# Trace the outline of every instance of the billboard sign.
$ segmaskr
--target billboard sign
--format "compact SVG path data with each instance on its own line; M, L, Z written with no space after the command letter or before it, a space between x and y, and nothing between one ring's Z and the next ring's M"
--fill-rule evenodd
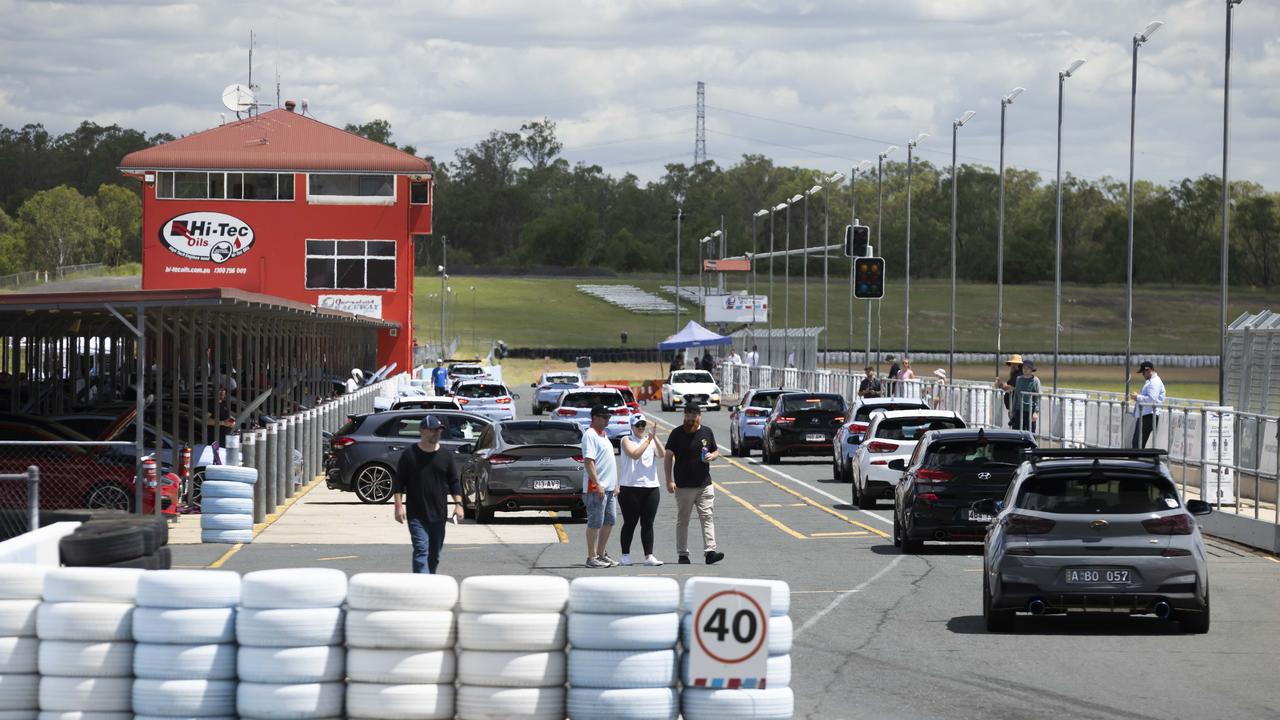
M174 254L187 259L205 261L220 264L248 252L254 243L255 236L251 227L244 221L228 214L213 212L191 212L176 216L161 225L159 235L160 242Z
M710 323L762 323L768 321L768 300L766 296L755 296L747 295L728 294L706 296L705 313L705 322Z

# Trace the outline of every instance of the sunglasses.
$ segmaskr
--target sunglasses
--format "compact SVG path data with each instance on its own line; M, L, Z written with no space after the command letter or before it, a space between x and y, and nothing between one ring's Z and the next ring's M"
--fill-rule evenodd
M642 422L635 423L633 426L636 427L644 427L648 424L647 423L642 421Z

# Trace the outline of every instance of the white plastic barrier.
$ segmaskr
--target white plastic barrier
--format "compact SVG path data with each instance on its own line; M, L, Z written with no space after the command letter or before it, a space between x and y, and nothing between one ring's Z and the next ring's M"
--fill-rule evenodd
M37 673L39 641L36 636L36 624L37 611L42 595L44 576L49 568L40 565L4 564L0 566L0 716L17 717L24 714L34 718L39 709L38 697L40 677Z
M258 469L228 465L210 465L205 468L205 479L201 486L201 541L207 543L249 543L253 540L254 512L253 488L258 481Z

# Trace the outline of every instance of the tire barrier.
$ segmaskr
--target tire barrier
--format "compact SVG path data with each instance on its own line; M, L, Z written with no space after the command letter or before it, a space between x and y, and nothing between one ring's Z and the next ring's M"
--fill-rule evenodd
M254 468L229 465L210 465L205 468L204 480L201 484L201 540L205 543L251 543L253 538L254 514L255 508L254 491L259 479L258 470Z
M94 567L115 567L164 571L170 567L171 559L168 543L168 523L163 517L127 515L123 517L92 515L70 534L59 540L59 552L62 563L67 566Z
M676 580L658 577L578 578L572 582L553 576L480 576L458 582L446 576L371 573L351 577L333 569L295 569L237 573L208 570L143 571L123 568L0 566L0 718L377 718L410 720L436 718L607 718L788 718L792 716L790 588L773 580L764 689L726 689L691 686L688 668L692 621L680 615L682 592ZM726 578L691 578L682 589L686 611L698 583Z
M567 710L573 720L675 719L679 713L677 651L679 620L680 586L671 578L642 577L603 578L576 578L570 585L569 608L569 685Z

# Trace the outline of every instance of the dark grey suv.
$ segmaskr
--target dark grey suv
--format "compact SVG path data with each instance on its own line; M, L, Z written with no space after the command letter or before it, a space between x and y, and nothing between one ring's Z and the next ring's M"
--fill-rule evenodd
M348 422L336 431L330 441L330 451L326 458L326 483L329 488L355 492L356 496L364 503L385 503L391 498L392 474L401 453L420 438L419 422L429 414L440 418L445 425L441 444L455 450L462 446L475 443L492 423L489 419L468 412L441 410L410 410L406 411L391 411L351 416ZM459 457L460 470L466 457Z
M582 494L582 430L576 422L548 420L500 421L484 431L474 446L463 446L461 451L466 453L462 466L464 510L482 524L491 521L495 511L546 510L571 510L574 518L585 518Z

